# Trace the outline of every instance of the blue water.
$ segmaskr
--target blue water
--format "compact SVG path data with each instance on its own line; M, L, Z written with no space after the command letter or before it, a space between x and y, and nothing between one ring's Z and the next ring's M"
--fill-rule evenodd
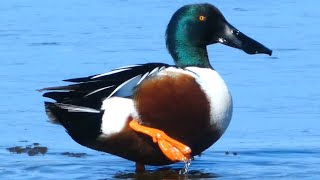
M62 79L85 76L105 72L113 68L136 63L155 62L173 63L165 48L164 39L165 28L174 11L183 5L200 1L183 0L171 1L167 0L139 1L116 0L100 1L96 0L88 1L71 0L67 1L35 1L11 0L1 2L0 11L0 100L0 179L110 179L114 178L141 179L161 179L174 175L175 170L183 167L182 163L171 166L164 170L153 167L146 167L150 170L148 176L135 176L133 163L111 155L91 150L75 143L65 132L62 127L48 123L43 107L44 98L35 89L63 84ZM234 112L232 121L225 135L201 156L191 162L189 179L201 178L238 179L320 179L320 82L320 63L319 59L320 51L320 19L319 2L306 0L302 1L285 0L273 1L231 1L210 1L221 10L229 22L241 31L257 40L273 50L273 56L258 55L250 56L240 51L222 45L210 46L209 53L212 64L225 80L232 92L234 103ZM9 152L7 148L17 146L25 147L36 142L49 149L44 155L29 156L25 153L18 154ZM86 153L79 157L70 157L64 153Z

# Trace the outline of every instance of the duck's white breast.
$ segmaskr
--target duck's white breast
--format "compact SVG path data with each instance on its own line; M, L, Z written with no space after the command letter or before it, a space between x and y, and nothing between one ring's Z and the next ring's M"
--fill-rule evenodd
M210 123L219 129L221 134L225 132L230 122L232 115L232 111L233 107L232 98L228 88L224 81L219 74L215 71L209 68L187 67L186 69L193 72L198 76L194 76L204 92L206 94L210 104Z

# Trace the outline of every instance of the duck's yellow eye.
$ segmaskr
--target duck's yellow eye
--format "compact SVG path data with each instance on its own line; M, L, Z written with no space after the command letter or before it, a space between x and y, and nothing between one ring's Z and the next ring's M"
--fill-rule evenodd
M198 19L200 20L198 21L206 21L206 17L202 15L200 15Z

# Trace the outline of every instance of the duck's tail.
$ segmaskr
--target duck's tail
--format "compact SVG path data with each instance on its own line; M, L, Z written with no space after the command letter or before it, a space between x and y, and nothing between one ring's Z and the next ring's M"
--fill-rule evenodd
M52 122L60 124L65 127L65 128L68 133L74 140L80 144L85 145L95 140L101 133L101 127L103 111L95 109L79 106L68 104L59 103L45 102L45 109L48 116Z

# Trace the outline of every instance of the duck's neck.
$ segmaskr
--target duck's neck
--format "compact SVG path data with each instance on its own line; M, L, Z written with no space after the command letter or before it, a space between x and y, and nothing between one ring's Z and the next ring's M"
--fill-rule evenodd
M189 42L185 39L174 38L170 39L168 37L167 42L167 47L169 51L169 52L173 58L176 65L180 67L184 67L193 66L205 68L212 68L212 67L209 62L206 46L196 46Z

